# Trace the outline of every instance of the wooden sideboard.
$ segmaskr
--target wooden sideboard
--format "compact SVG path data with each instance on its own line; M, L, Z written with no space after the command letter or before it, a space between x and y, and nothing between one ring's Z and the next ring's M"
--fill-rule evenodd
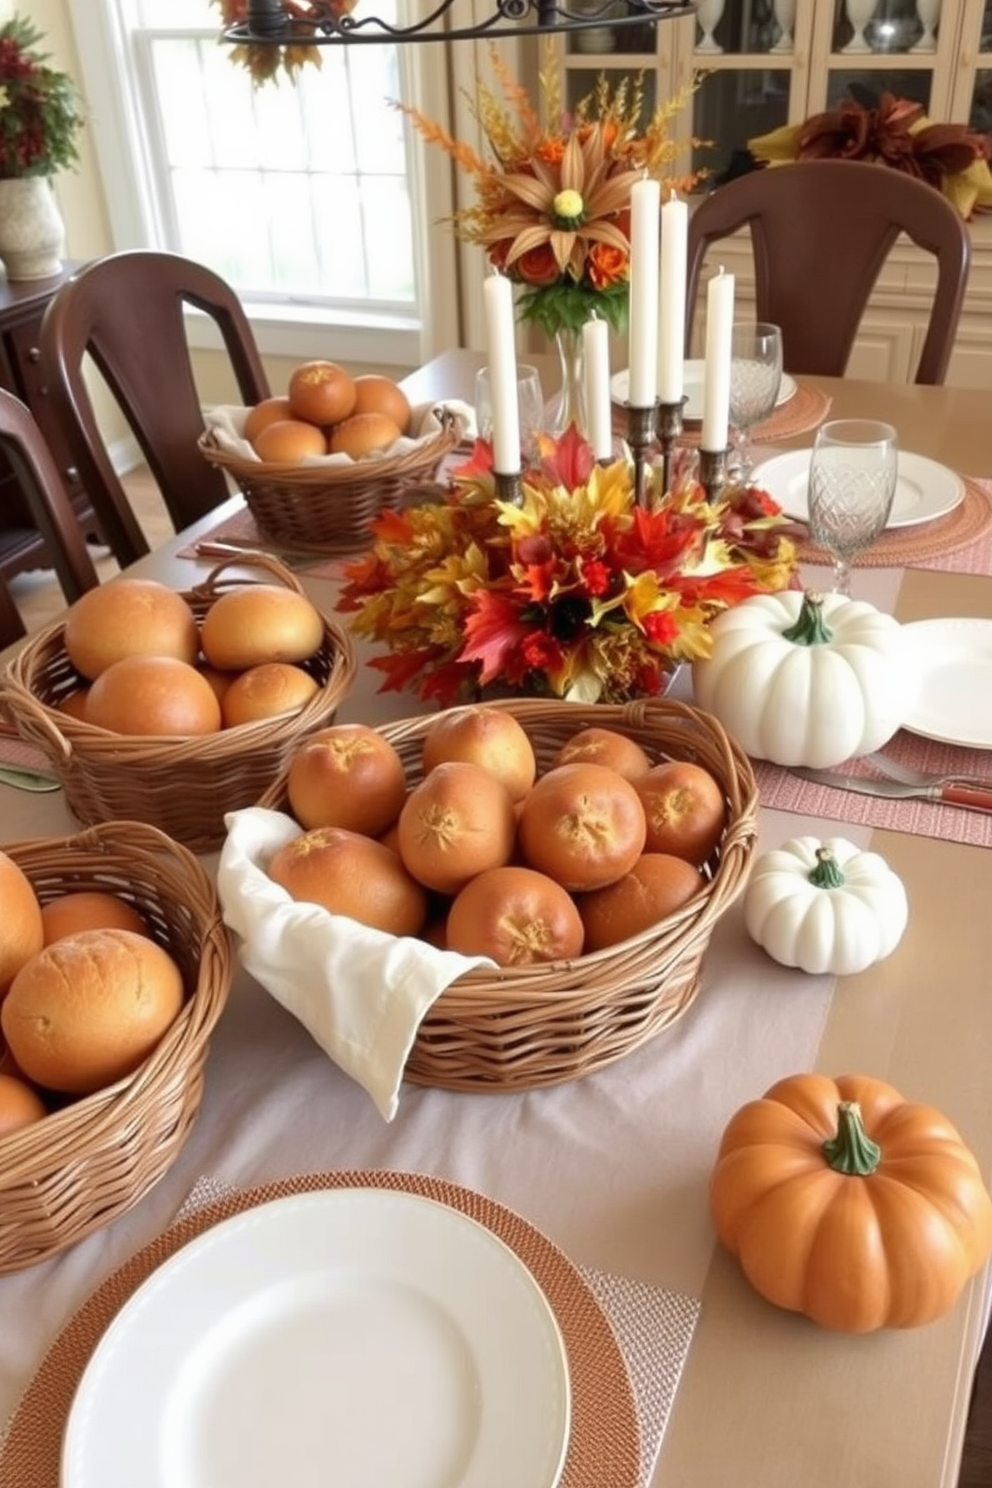
M60 274L43 280L10 282L0 275L0 386L17 396L31 410L54 456L81 524L86 532L98 533L93 510L79 483L73 480L72 458L45 395L40 366L39 333L45 309L61 284L79 265L66 262ZM51 566L42 537L34 525L17 474L4 456L0 453L0 573L6 578L28 569Z

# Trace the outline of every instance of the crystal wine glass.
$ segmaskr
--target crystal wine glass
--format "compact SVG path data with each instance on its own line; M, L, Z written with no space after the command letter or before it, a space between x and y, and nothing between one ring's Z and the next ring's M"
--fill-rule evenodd
M764 322L740 322L733 324L731 350L729 420L735 435L736 450L732 462L735 478L743 483L749 479L752 467L751 430L772 414L778 398L782 374L782 339L780 327Z
M826 422L817 433L811 458L808 492L808 519L810 540L831 554L834 560L834 593L850 594L850 560L877 540L887 525L896 489L898 469L897 438L894 426L876 420L847 419Z

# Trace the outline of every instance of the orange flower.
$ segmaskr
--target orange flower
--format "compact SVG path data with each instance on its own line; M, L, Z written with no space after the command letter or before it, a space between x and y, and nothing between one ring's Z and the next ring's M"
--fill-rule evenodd
M596 290L602 290L627 278L629 259L628 255L614 247L595 243L589 254L588 277Z
M516 263L516 270L521 280L530 285L537 286L554 284L559 276L559 268L549 244L541 244L522 255ZM508 249L506 244L493 245L503 249L504 262Z

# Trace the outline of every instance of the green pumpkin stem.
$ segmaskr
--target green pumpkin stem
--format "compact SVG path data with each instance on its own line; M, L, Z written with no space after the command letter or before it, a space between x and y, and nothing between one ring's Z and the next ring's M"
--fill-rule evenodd
M869 1137L865 1131L859 1104L854 1101L841 1101L838 1106L838 1129L836 1135L822 1142L822 1150L830 1166L834 1171L851 1176L868 1176L876 1170L883 1156L880 1146Z
M818 592L804 591L800 612L794 624L782 632L783 638L799 645L811 646L831 643L834 633L825 622L822 611L823 597Z
M815 888L830 889L841 887L845 884L845 878L831 849L825 846L821 846L816 851L817 864L808 875L808 880Z

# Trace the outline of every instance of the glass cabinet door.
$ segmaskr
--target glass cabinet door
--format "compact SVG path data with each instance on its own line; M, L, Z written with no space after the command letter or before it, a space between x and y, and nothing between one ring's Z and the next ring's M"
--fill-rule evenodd
M810 112L835 108L849 97L871 108L884 92L920 104L929 115L946 119L950 107L957 26L956 4L946 0L900 0L833 0L818 7L814 44L818 53L827 56L827 67L811 80Z
M966 0L961 26L961 43L963 51L974 60L974 71L962 68L953 103L952 119L968 123L974 130L987 134L992 132L992 0Z

